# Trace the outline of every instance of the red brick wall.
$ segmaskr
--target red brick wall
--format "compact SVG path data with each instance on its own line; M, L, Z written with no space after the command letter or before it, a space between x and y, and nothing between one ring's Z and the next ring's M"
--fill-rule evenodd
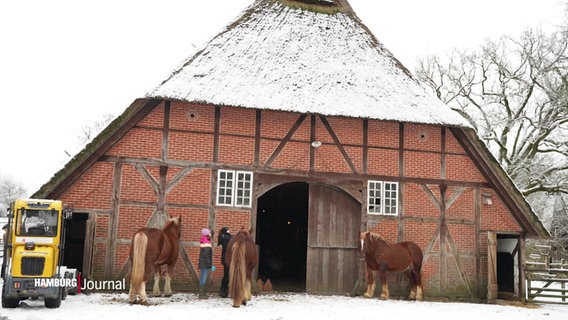
M409 151L404 151L404 172L405 176L410 177L422 178L431 179L441 179L441 157L440 153L421 152Z
M266 138L282 139L294 125L300 115L296 113L269 111L262 111L261 122L261 137ZM310 135L310 118L306 116L306 118L296 132L293 137L294 140L298 140L309 141ZM255 125L253 123L246 125Z
M214 129L215 113L215 107L181 103L177 102L171 102L170 121L169 123L172 130L176 130L206 132L213 133Z
M414 150L431 151L439 153L441 152L441 127L422 125L406 124L404 128L404 149Z
M221 109L221 113L220 130L221 135L230 134L242 135L254 137L255 129L256 109L237 108L225 107Z
M475 221L475 203L474 192L473 188L467 188L450 206L446 208L446 217L453 219L461 219L466 220L471 222ZM448 188L447 194L449 199L455 192L458 192L457 187Z
M214 136L210 133L177 132L170 132L170 136L168 152L168 158L174 160L190 160L200 162L211 162L213 159L213 142Z
M407 183L403 185L404 191L404 201L403 205L404 209L404 216L413 217L424 217L437 218L440 216L440 212L438 208L434 202L428 197L425 191L423 191L422 187L416 184ZM437 190L432 190L435 192Z
M388 149L369 148L368 153L368 173L373 175L398 176L399 168L399 159L398 161L399 154L398 150Z
M66 204L74 208L82 208L94 210L109 210L112 203L112 189L114 170L114 165L110 163L97 162L84 173L75 183L70 186L60 198Z
M164 102L162 102L143 119L136 125L143 127L162 128L164 123Z
M219 156L219 162L224 163L236 164L241 165L253 165L254 161L254 151L255 139L253 138L234 136L225 135L221 135L220 139Z
M310 144L307 142L289 142L280 153L278 157L276 158L272 164L272 167L282 169L290 169L302 171L306 171L309 170L309 164Z
M404 224L404 239L407 241L413 241L422 248L426 248L432 239L436 234L436 232L438 225L437 223L429 222L424 222L414 221L410 220Z
M157 197L155 192L150 185L136 169L133 165L125 164L122 169L121 194L121 200L126 201L138 201L151 202L156 201Z
M446 134L445 139L446 139L445 150L447 153L460 154L466 154L465 150L462 148L460 144L450 130L446 130Z
M349 166L346 160L337 146L325 144L316 149L315 163L315 167L316 171L325 172L332 172L349 173L353 173Z
M439 224L440 211L416 180L428 179L428 187L439 202L441 189L431 181L443 180L442 169L450 183L447 189L446 200L461 189L455 184L466 183L468 187L446 210L446 218L453 220L448 226L448 231L460 253L468 275L473 274L475 262L469 258L475 255L475 241L481 236L475 234L475 211L476 205L475 184L487 181L450 131L437 126L405 124L401 140L399 123L373 120L368 120L367 153L367 177L361 180L361 190L366 186L366 178L387 177L397 181L401 168L408 182L400 183L402 204L400 217L369 217L369 229L378 232L390 241L396 242L400 229L404 239L416 241L423 249L431 243ZM148 161L161 161L165 104L161 103L109 150L106 155L132 159L122 164L118 206L118 235L112 235L128 241L135 229L146 224L156 209L157 194L141 173L130 163L137 159L144 160L142 166L156 181L160 182L160 166L148 165ZM197 243L202 227L212 227L216 233L223 226L228 226L235 230L250 226L254 212L250 210L211 206L215 199L211 193L212 169L195 167L166 193L166 211L173 216L182 215L182 241L192 263L196 266L198 255ZM170 106L167 159L182 162L207 164L213 162L215 121L215 107L173 102ZM97 162L66 190L61 198L67 203L72 203L76 209L96 213L94 274L102 277L106 263L106 242L108 238L114 176L114 162ZM352 170L320 118L316 117L315 137L324 144L315 150L310 146L311 116L307 116L296 132L271 164L271 168L305 173L309 170L311 153L315 154L314 167L316 172L343 174L354 180ZM256 110L238 108L220 107L218 164L229 167L254 166L256 120ZM262 168L301 115L288 112L262 111L261 117L259 161ZM358 171L363 173L364 153L363 120L353 118L325 117ZM477 204L481 209L479 225L481 230L508 231L518 232L522 230L492 189L481 191L492 193L493 206ZM429 285L439 284L440 242L438 238L433 245L429 260L424 263L424 277ZM114 272L120 271L127 259L128 246L120 242L116 247ZM445 272L448 276L447 282L459 286L459 272L449 256ZM167 167L167 183L177 178L184 168L181 164ZM188 273L179 262L177 268L178 281L187 281ZM400 144L403 140L403 168L399 167ZM216 247L214 265L219 266L220 249ZM216 223L213 227L208 225L212 217ZM214 276L217 282L221 275L219 271Z
M490 195L492 203L491 205L483 203L481 207L481 227L483 230L496 231L502 231L521 232L522 230L518 223L515 220L504 204L495 194L492 190L484 189L481 192Z
M446 156L446 178L449 180L461 181L478 182L485 182L486 180L482 175L473 162L469 156L463 155L454 155L450 154Z
M130 130L120 141L107 152L107 155L128 157L145 158L161 158L162 132L156 129L138 128L135 127Z
M368 131L368 143L370 147L377 147L392 148L396 149L399 148L399 123L393 122L388 122L373 120L369 120Z
M188 173L186 177L173 187L170 192L166 196L167 203L177 204L208 205L210 200L211 170L195 168Z
M347 145L362 145L363 141L363 120L355 118L345 118L329 117L328 121L334 132L337 137L342 144ZM318 140L323 125L318 118L317 128ZM321 134L329 136L328 130L323 130L326 132ZM329 140L327 137L326 142L333 142L333 140Z
M131 239L136 231L140 228L146 226L151 217L152 213L154 212L155 208L150 206L130 205L124 205L124 204L119 207L120 214L118 217L118 238L125 239ZM131 218L136 216L136 219Z

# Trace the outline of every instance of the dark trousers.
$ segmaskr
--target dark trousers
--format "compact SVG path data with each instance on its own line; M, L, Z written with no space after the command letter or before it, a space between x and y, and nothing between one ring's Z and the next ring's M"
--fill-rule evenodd
M228 292L229 273L229 265L223 264L223 277L221 281L221 286L220 291L225 293Z

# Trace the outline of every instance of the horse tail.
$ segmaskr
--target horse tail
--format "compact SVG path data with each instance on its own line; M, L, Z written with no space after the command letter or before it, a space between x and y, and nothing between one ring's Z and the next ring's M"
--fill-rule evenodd
M137 290L145 279L144 280L145 272L145 257L148 240L147 235L143 232L139 232L135 234L135 235L133 240L131 258L132 256L131 288L132 287Z
M230 294L233 299L233 307L239 307L244 300L246 296L246 263L245 259L246 247L244 243L240 241L238 241L233 244L229 272L229 284Z
M421 274L421 270L423 262L423 253L419 246L411 242L408 248L411 254L412 260L412 269L417 286L419 286L422 288Z

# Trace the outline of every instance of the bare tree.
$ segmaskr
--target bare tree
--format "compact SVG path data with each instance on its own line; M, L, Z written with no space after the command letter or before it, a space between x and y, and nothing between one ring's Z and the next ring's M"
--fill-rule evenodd
M439 98L467 119L486 143L496 158L526 196L539 193L568 193L568 30L563 29L550 35L546 35L539 31L527 31L517 38L504 37L496 41L487 41L478 51L454 51L445 60L435 55L420 61L416 73L419 80L432 89Z
M552 220L550 226L550 231L554 239L551 244L554 249L557 259L564 259L568 258L568 209L567 196L558 196L555 201Z
M0 174L0 215L3 216L6 212L6 210L11 202L17 199L25 196L27 192L25 188L18 182L10 176Z

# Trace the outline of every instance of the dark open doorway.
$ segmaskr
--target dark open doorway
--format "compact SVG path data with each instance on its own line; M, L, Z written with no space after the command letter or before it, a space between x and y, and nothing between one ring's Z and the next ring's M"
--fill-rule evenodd
M276 291L305 291L306 285L306 275L308 215L308 203L309 189L307 183L295 182L281 185L272 189L258 199L257 211L256 242L260 248L259 267L259 278L265 281L269 278Z
M497 274L498 294L500 298L508 299L517 296L519 292L518 287L519 282L518 269L519 237L514 235L497 235Z
M88 213L80 213L74 212L72 218L66 222L65 245L63 260L63 264L69 268L75 269L79 272L83 272L83 265L84 249L86 229L86 224L88 217Z

